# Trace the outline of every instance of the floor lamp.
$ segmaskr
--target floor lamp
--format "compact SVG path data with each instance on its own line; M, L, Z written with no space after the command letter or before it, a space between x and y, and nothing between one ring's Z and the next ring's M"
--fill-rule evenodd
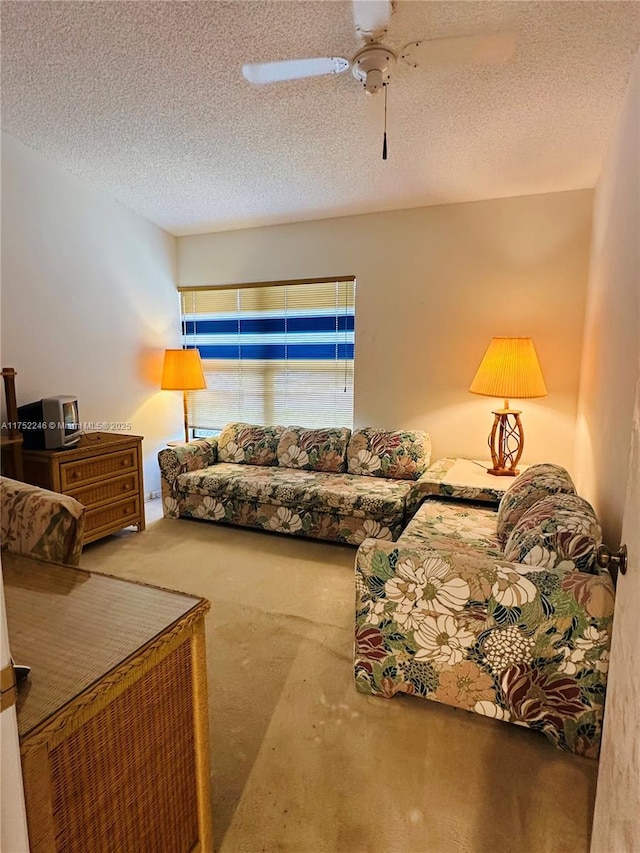
M179 390L183 392L183 402L185 441L189 442L187 402L187 391L200 390L207 388L199 351L195 349L166 349L165 353L161 385L161 390Z
M469 389L473 393L485 396L500 397L504 399L504 408L494 410L494 422L488 441L491 452L493 467L488 469L488 473L498 476L515 476L519 473L517 468L524 446L524 434L520 417L521 411L509 408L509 398L526 399L546 396L547 391L535 348L530 337L494 337L487 349Z

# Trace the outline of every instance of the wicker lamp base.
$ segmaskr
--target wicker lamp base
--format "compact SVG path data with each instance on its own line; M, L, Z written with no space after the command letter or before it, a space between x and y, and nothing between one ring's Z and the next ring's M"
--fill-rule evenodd
M494 423L488 440L493 466L487 469L488 473L497 476L518 476L517 465L522 455L524 444L524 434L520 417L521 411L506 408L494 411Z

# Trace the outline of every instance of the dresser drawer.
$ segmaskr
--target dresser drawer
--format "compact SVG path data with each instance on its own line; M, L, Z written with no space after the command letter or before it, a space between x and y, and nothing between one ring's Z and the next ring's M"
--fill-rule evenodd
M136 523L140 517L140 504L138 494L129 498L94 509L88 509L85 518L85 541L90 541L94 533L105 528L120 529L130 523Z
M88 483L121 473L136 472L138 467L137 447L133 447L129 449L121 450L92 458L61 464L60 469L61 484L63 492L68 493L84 483Z
M87 486L70 490L68 494L88 508L107 502L111 503L116 500L138 494L138 477L137 472L117 477Z

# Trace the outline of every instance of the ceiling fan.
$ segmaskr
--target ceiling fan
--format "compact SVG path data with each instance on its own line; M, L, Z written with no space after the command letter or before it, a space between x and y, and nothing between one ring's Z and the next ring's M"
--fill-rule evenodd
M373 95L385 89L398 59L406 66L416 69L431 70L477 65L498 65L507 62L515 52L516 40L515 34L505 33L412 41L397 52L386 46L380 40L386 35L396 0L353 0L352 7L356 33L365 43L350 60L343 57L321 57L243 64L242 69L244 78L253 84L265 84L319 76L340 74L351 68L353 76L361 83L368 94Z

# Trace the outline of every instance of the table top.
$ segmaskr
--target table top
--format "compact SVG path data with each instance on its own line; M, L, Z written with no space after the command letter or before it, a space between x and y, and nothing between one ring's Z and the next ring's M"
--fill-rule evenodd
M56 713L105 676L141 652L143 648L189 615L204 614L209 608L209 602L196 596L13 554L3 550L2 559L10 648L14 663L29 665L32 670L28 679L19 685L17 702L18 730L21 739L34 733Z
M24 452L30 457L42 458L58 457L68 462L94 454L97 450L104 449L105 451L118 450L119 446L134 441L142 441L144 437L128 433L120 433L100 431L87 431L80 435L77 443L68 447L55 450L31 449Z
M491 466L491 462L448 457L437 461L423 475L431 494L457 498L464 500L472 500L495 504L499 503L506 490L511 486L514 481L515 477L497 476L489 474L487 470ZM525 470L527 466L520 466L519 471Z

